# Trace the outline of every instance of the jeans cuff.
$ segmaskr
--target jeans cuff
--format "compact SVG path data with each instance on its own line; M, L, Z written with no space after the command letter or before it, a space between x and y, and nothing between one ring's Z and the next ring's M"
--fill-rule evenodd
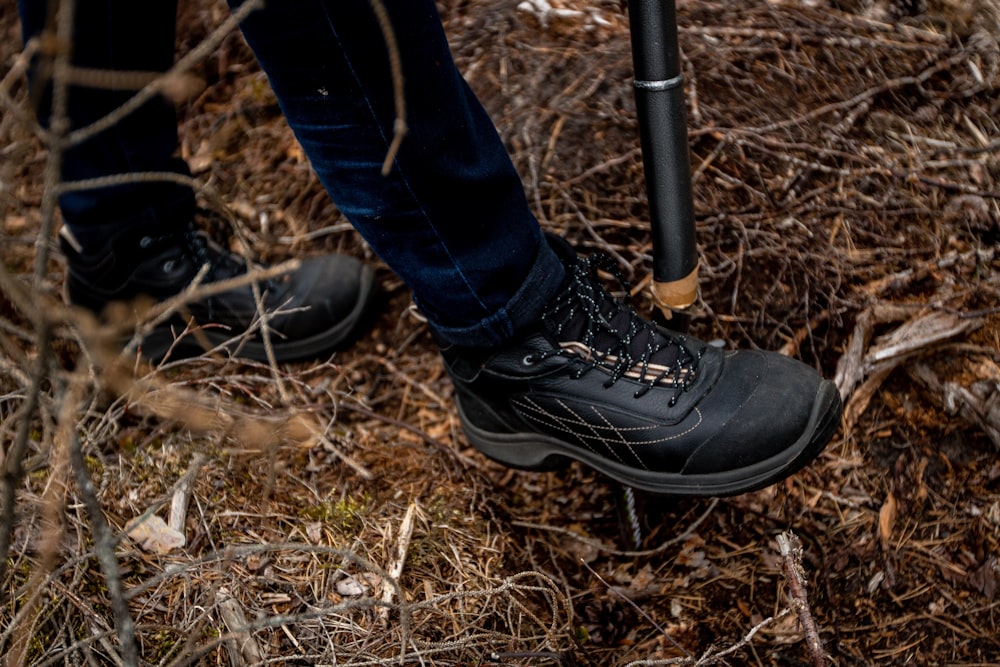
M546 307L559 291L565 279L565 266L560 258L543 237L535 261L521 286L504 305L472 326L458 327L442 326L432 321L428 322L439 342L467 347L498 347L510 340L520 332L539 321Z

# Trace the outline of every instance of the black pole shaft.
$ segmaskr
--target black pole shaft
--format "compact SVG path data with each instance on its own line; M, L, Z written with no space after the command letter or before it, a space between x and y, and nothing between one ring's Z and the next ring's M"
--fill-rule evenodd
M653 256L653 279L659 282L672 282L688 276L697 266L695 227L685 103L678 37L675 0L629 0L628 6L635 78L635 95L652 232Z
M672 283L689 277L697 266L696 238L683 80L681 71L675 0L628 0L632 52L635 77L635 96L651 225L653 253L653 280L659 283ZM624 541L633 549L641 548L647 509L636 504L641 500L649 501L627 486L615 485L620 527ZM654 319L676 331L686 331L690 316L688 311L673 311L668 324L663 309L654 311Z

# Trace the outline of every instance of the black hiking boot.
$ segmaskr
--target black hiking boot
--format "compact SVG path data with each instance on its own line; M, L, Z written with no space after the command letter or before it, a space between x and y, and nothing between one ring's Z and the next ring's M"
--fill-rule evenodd
M201 285L242 275L248 271L245 261L208 240L192 226L169 232L133 226L111 237L98 252L85 253L65 229L59 239L68 264L67 293L69 301L100 315L110 303L131 301L143 297L159 301L176 295L189 286L204 265L209 267ZM353 339L370 321L370 312L377 290L373 270L352 256L328 255L303 259L298 270L258 283L268 317L272 347L278 362L318 358ZM195 356L206 351L203 341L213 348L222 344L237 356L267 362L267 357L252 287L248 284L186 305L183 316L174 316L150 332L141 343L142 356L157 363L169 353L173 357ZM198 336L190 332L178 339L190 324L198 325Z
M454 383L460 419L471 443L485 455L508 466L532 470L554 469L573 458L626 485L655 494L702 497L733 495L765 487L801 469L819 454L839 426L842 404L835 386L804 364L777 354L757 351L730 352L666 330L640 317L631 307L607 293L596 276L597 269L618 272L605 255L583 260L556 238L551 243L566 259L568 280L535 327L501 349L446 348L441 352Z

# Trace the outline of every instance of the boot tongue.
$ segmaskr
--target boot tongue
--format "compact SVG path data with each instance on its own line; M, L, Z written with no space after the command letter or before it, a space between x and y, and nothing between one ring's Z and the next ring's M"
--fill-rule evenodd
M683 344L683 337L674 337L638 315L627 303L613 298L602 286L597 274L599 268L615 275L624 287L625 281L609 256L598 254L585 260L577 258L567 269L568 275L566 284L542 317L547 329L566 352L573 353L611 372L613 382L625 375L653 385L671 378L676 380L694 370L696 358Z

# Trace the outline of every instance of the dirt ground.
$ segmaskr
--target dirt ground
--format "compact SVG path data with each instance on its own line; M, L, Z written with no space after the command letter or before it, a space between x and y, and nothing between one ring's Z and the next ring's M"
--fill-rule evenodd
M180 105L182 149L196 173L203 205L231 210L233 226L259 260L276 261L318 251L346 251L377 265L389 302L370 336L325 362L277 367L208 356L151 369L107 362L84 323L57 308L62 269L58 256L36 271L36 238L46 212L44 144L28 130L17 64L17 18L12 6L1 5L0 232L0 412L6 488L17 480L0 604L0 653L33 664L121 664L123 608L129 611L141 660L148 664L695 665L821 665L806 641L802 611L813 618L828 665L1000 666L1000 308L1000 95L1000 6L996 1L858 2L735 0L678 0L702 275L701 300L690 333L733 346L782 350L835 378L847 405L842 430L814 464L775 487L731 498L680 501L639 496L642 543L623 537L616 489L582 466L545 474L509 471L477 455L462 435L434 344L409 309L410 295L345 222L317 182L239 33L229 33L192 72L204 83ZM439 5L459 66L496 121L543 227L615 259L632 285L643 286L650 268L648 216L634 113L627 19L619 3L596 0L443 0ZM226 9L206 0L182 3L178 53L187 54L226 19ZM167 519L184 545L162 550L121 535L144 512ZM799 539L806 590L797 594L778 544L789 532ZM38 374L41 348L51 349L52 366Z

